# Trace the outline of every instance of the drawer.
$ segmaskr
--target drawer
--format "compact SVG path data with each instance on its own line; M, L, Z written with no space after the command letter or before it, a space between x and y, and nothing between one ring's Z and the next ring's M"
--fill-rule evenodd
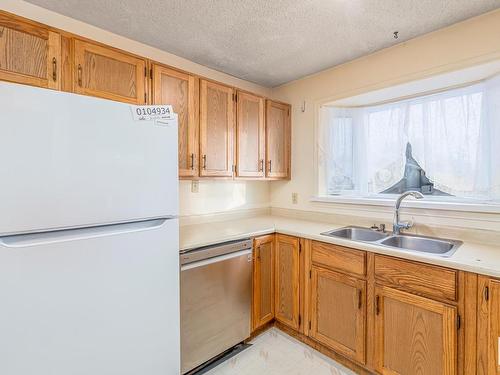
M375 255L375 277L378 282L408 291L408 292L425 296L453 301L457 301L457 282L458 272L455 270L416 262L412 262L385 256Z
M344 273L362 276L366 276L366 253L363 251L340 246L316 241L313 241L312 246L312 262L318 265L324 266Z

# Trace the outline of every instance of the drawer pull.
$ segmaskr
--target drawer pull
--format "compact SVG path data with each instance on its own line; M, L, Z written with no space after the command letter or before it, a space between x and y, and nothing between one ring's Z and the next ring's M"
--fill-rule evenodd
M202 156L203 162L203 169L206 170L206 164L207 156L205 155Z

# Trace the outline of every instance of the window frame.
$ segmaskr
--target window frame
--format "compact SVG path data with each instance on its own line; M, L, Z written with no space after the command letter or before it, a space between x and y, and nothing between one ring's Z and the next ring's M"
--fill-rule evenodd
M314 131L314 194L310 197L309 201L313 203L322 204L350 205L370 208L371 205L377 211L383 207L393 207L398 195L387 194L386 196L380 196L383 194L363 195L337 195L327 194L328 187L326 185L326 168L320 164L322 144L321 136L324 135L324 125L321 118L321 113L323 106L335 106L336 101L345 102L350 97L342 96L340 97L315 101L314 108L315 112ZM453 197L440 197L426 196L426 200L405 200L404 207L428 210L441 210L474 213L496 214L500 213L500 200L488 200L471 198ZM481 82L481 80L475 81L427 92L421 92L411 95L417 98L421 97L442 91L447 91ZM403 96L398 98L393 98L389 101L403 101L409 98ZM382 91L396 87L383 87L377 91ZM359 96L365 95L360 91ZM357 96L351 95L354 99ZM371 105L367 102L366 106ZM405 86L404 82L401 86Z

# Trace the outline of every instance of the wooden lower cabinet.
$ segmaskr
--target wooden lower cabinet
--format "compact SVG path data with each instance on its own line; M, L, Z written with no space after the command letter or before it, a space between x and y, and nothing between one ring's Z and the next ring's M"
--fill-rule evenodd
M376 286L375 291L375 354L377 371L382 374L391 374L411 375L415 374L436 375L447 375L456 374L457 368L457 314L456 307L384 286Z
M398 375L500 375L500 280L462 271L392 257L366 253L362 251L280 234L260 237L255 239L253 330L275 319L279 327L357 372ZM270 286L274 271L274 295ZM274 313L271 307L274 298Z
M365 363L365 348L366 294L366 281L348 276L319 267L313 265L311 275L311 327L309 331L310 336L326 346L360 363Z
M277 320L293 329L298 330L300 325L299 318L299 279L300 273L299 250L299 238L280 234L276 234L276 243L275 256L275 316Z
M254 331L274 319L274 282L275 246L275 236L273 234L259 237L254 240L254 257L253 280L253 300L252 323L252 330Z
M495 279L483 276L479 276L478 281L478 313L477 368L477 375L496 375L500 374L500 280Z

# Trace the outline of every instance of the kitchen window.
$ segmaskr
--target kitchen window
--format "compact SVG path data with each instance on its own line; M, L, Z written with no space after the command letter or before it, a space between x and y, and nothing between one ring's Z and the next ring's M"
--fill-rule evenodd
M321 126L319 152L320 180L324 195L357 198L390 198L407 190L419 190L431 200L447 202L465 202L500 203L500 76L465 87L452 89L433 94L381 104L347 108L324 106L321 110Z

